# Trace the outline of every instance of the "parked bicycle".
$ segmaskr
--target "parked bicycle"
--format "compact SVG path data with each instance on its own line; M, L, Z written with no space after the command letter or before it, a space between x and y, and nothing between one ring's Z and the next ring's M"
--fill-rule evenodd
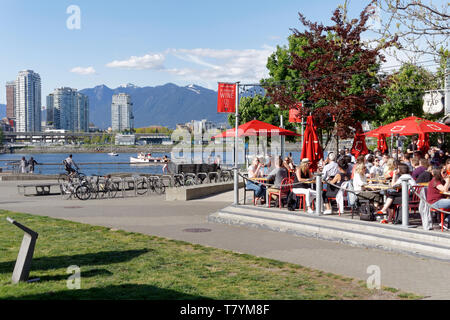
M151 177L149 178L143 177L141 181L137 182L136 189L137 194L142 195L143 195L150 191L161 195L165 193L165 186L159 177Z
M179 174L175 174L174 177L174 186L177 187L189 186L196 185L196 179L195 174L186 174L183 173Z
M100 198L115 198L120 188L117 182L112 181L111 176L109 175L105 177L94 175L90 181L86 179L81 181L80 185L76 188L76 195L80 200L84 200Z

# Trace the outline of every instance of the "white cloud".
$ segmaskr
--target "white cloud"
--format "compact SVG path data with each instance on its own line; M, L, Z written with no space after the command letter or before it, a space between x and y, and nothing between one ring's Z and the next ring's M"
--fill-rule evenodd
M91 66L89 67L84 68L82 67L76 67L71 69L70 72L75 73L81 75L87 75L96 74L96 73L95 69Z
M240 81L257 82L268 75L268 71L266 67L268 57L275 51L275 48L265 46L260 49L247 49L241 50L223 49L223 50L204 48L190 49L171 49L167 51L180 59L192 63L194 67L176 68L169 68L166 71L191 81L214 82L225 81Z
M163 64L165 60L165 56L162 54L147 54L143 56L133 56L126 60L116 60L109 63L105 66L112 68L119 68L136 69L140 70L145 69L163 69Z

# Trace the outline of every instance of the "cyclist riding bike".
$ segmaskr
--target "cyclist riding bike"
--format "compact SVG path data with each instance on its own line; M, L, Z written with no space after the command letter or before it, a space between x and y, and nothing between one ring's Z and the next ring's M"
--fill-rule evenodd
M67 170L68 175L72 177L79 169L78 165L74 162L72 158L72 154L70 154L69 157L64 160L63 161L65 168L66 172ZM76 171L75 169L76 167Z

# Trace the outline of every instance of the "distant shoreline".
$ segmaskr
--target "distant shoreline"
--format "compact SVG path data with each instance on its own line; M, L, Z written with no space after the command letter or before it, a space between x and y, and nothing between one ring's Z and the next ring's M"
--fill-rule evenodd
M46 147L27 147L19 149L14 149L13 153L24 154L65 153L63 154L72 153L107 153L111 152L111 148L108 144L103 146L94 147L92 146L88 147L78 146L68 146ZM117 153L141 153L139 152L167 153L169 154L174 147L173 145L163 146L165 145L147 145L143 146L114 146L113 151ZM288 143L285 147L286 152L296 151L300 151L300 147L299 143L292 144ZM2 153L9 153L7 149Z

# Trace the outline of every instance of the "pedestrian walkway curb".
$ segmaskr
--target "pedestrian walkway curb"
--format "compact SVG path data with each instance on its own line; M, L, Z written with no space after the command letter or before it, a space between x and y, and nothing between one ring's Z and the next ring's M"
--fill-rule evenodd
M237 206L231 205L209 216L207 221L218 223L244 226L280 232L338 242L360 247L375 248L389 251L405 253L435 259L450 261L450 235L444 233L421 230L414 230L392 225L382 225L378 223L346 219L341 217L325 216L317 216L297 212L293 213L276 209L246 206Z

